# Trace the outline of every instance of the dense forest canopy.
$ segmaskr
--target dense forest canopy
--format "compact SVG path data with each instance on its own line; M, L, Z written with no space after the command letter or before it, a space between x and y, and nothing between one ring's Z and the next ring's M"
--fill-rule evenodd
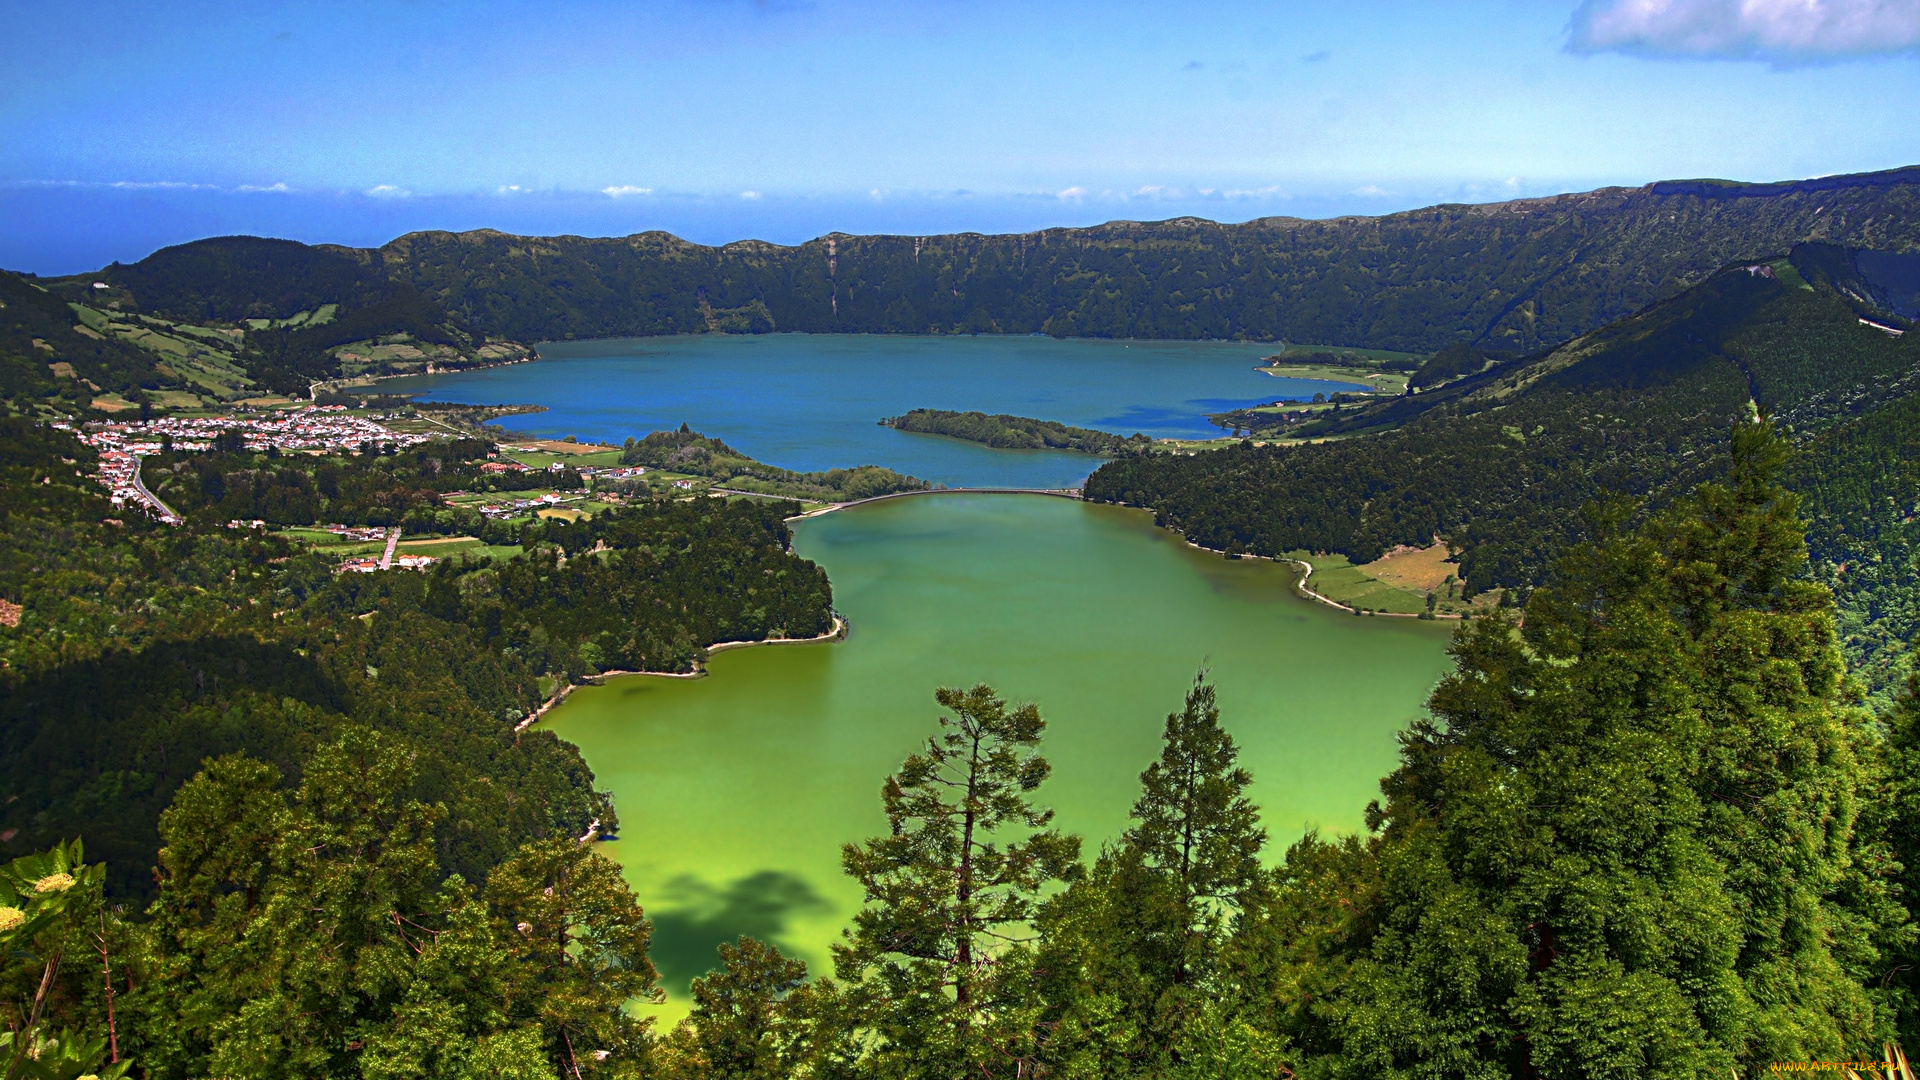
M757 462L718 439L694 432L683 423L678 431L653 432L640 439L629 438L623 446L621 463L708 477L730 489L795 498L845 502L904 492L931 489L931 483L874 464L801 473Z

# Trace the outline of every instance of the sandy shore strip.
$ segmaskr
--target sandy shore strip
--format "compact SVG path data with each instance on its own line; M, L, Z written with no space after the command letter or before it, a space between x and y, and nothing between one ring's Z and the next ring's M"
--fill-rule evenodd
M840 503L830 503L817 509L785 519L791 522L819 516L837 511L880 501L919 496L966 494L1015 494L1042 495L1079 500L1083 498L1080 488L1053 489L1002 487L976 487L972 488L933 488L898 492Z

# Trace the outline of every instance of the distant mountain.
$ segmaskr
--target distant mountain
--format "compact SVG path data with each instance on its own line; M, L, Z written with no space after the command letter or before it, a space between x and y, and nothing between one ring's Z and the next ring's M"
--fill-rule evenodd
M1153 507L1162 522L1206 546L1269 555L1305 548L1369 561L1396 545L1426 545L1443 536L1460 555L1460 576L1471 591L1532 586L1556 551L1587 528L1578 511L1611 492L1658 505L1709 477L1721 466L1730 425L1756 408L1775 417L1802 447L1792 483L1805 495L1817 572L1838 592L1855 665L1880 687L1889 685L1920 625L1920 574L1912 520L1920 513L1920 465L1911 422L1920 399L1920 336L1901 315L1873 306L1859 269L1876 261L1837 245L1801 244L1788 256L1728 266L1690 290L1564 344L1504 362L1426 392L1328 413L1290 434L1331 441L1123 459L1100 468L1085 485L1088 498Z
M1315 221L1275 217L1232 226L1191 218L1008 235L828 236L793 247L750 241L708 248L657 231L620 238L522 237L491 231L413 233L371 251L234 237L182 246L102 272L146 309L229 319L250 311L285 313L380 292L381 279L410 286L477 334L520 341L704 332L1043 333L1061 336L1275 340L1432 352L1458 341L1515 354L1571 338L1698 283L1727 262L1813 240L1868 250L1895 261L1920 252L1920 168L1775 184L1678 181L1484 205L1446 205L1384 216ZM1862 266L1895 310L1916 301L1915 273L1908 263Z
M129 407L134 401L180 405L233 400L268 392L306 397L313 383L348 376L467 366L522 356L529 350L514 343L492 341L403 281L392 279L370 252L250 237L226 237L169 247L129 266L116 264L93 274L44 281L0 272L0 303L11 301L10 311L0 311L0 384L9 398L46 398L62 411Z
M362 308L386 300L395 288L379 267L361 252L332 246L311 246L294 241L237 236L208 239L165 248L132 265L114 264L86 278L126 290L144 312L187 322L239 322L249 319L283 320L330 304Z

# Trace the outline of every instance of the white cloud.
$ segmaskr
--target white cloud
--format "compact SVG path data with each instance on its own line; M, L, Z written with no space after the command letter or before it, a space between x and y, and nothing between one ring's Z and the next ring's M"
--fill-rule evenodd
M243 193L287 193L291 190L285 182L278 182L271 185L262 186L258 185L239 185L236 190Z
M1571 19L1569 48L1577 52L1615 51L1648 56L1708 58L1766 59L1789 64L1920 49L1920 0L1584 0Z
M1055 196L1059 199L1065 201L1079 201L1088 193L1084 186L1076 185L1056 192Z
M1375 198L1389 196L1389 192L1377 185L1370 184L1352 190L1352 194L1357 196Z
M1237 200L1269 198L1277 198L1284 199L1289 196L1277 185L1273 185L1254 189L1229 189L1220 193L1224 198Z
M650 195L654 192L652 188L629 185L622 185L618 186L611 186L601 189L601 193L611 198L618 198Z
M214 185L174 181L113 181L106 186L124 190L216 190Z
M757 201L762 198L762 194L757 191L748 190L740 193L739 197L744 200L751 201Z
M411 192L397 186L389 184L381 184L368 189L363 193L368 196L378 198L404 198L410 196Z

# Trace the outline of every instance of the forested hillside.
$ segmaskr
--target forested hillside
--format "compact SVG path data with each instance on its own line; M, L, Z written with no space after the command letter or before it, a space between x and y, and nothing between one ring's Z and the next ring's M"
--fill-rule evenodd
M1269 555L1303 549L1370 561L1396 545L1425 546L1442 537L1457 552L1468 591L1531 586L1558 551L1581 534L1576 510L1606 494L1645 500L1651 509L1715 473L1727 428L1755 407L1785 422L1806 445L1807 462L1793 478L1814 496L1815 553L1828 574L1851 563L1840 594L1850 656L1883 690L1895 684L1907 640L1896 628L1910 614L1912 587L1891 585L1899 576L1898 536L1914 504L1898 502L1920 476L1920 461L1899 458L1891 441L1902 411L1852 419L1920 391L1920 334L1894 335L1899 316L1875 313L1890 329L1863 324L1861 300L1835 289L1819 269L1847 251L1807 244L1787 258L1730 267L1687 293L1564 345L1416 395L1325 414L1291 433L1335 441L1297 445L1242 445L1210 453L1123 459L1106 465L1087 481L1088 498L1153 507L1163 523L1212 548ZM1880 469L1872 487L1857 481L1862 468Z
M489 847L523 826L472 818L522 778L449 769L463 742L435 729L438 746L379 720L324 734L289 775L268 742L197 764L158 819L154 901L138 917L106 903L98 848L64 844L0 867L1 1004L50 1076L148 1077L753 1080L1052 1076L1142 1080L1191 1077L1762 1078L1783 1062L1871 1061L1887 1040L1920 1041L1919 942L1908 912L1920 857L1920 680L1878 718L1851 705L1826 589L1806 578L1798 498L1777 483L1790 451L1767 423L1733 427L1717 475L1631 527L1616 507L1589 514L1593 537L1556 558L1523 613L1487 612L1455 637L1456 664L1409 730L1361 836L1305 836L1275 860L1247 771L1204 671L1171 714L1119 834L1095 853L1053 822L1042 704L1011 705L990 687L941 688L929 736L880 786L883 826L842 853L862 900L825 973L748 936L718 948L719 967L693 981L691 1017L664 1033L638 1008L657 994L647 917L613 864L566 834ZM625 519L589 536L566 533L567 567L658 532ZM520 758L527 744L500 740L496 757Z
M1045 333L1057 336L1274 339L1430 352L1460 339L1522 352L1583 333L1699 282L1724 263L1814 239L1890 252L1920 251L1920 169L1780 185L1670 183L1475 206L1442 206L1379 217L1314 221L1274 218L1227 226L1192 218L1001 236L862 237L835 235L790 248L750 241L710 249L657 232L612 239L518 237L492 232L410 234L379 250L388 271L489 333L522 340L700 332L764 306L761 329L815 332L940 333Z
M1193 218L999 236L832 236L791 247L749 241L709 248L656 232L620 238L519 237L493 232L408 234L376 250L241 237L196 241L91 274L43 282L7 275L10 317L0 321L0 378L14 391L83 408L105 393L113 408L191 394L225 401L264 391L304 397L313 381L489 363L526 356L525 341L700 332L1043 333L1060 336L1277 340L1434 352L1452 344L1474 346L1421 378L1423 388L1453 373L1461 358L1512 356L1572 338L1698 283L1727 261L1814 240L1870 251L1830 285L1896 315L1920 303L1920 169L1772 185L1677 182L1475 206L1441 206L1380 217L1311 221L1277 218L1226 226Z
M224 527L219 510L170 529L108 506L90 474L92 451L67 434L11 418L0 431L0 594L17 620L0 632L0 850L18 853L78 835L113 867L112 892L136 896L149 892L160 811L207 757L244 750L296 783L313 749L354 726L370 727L412 749L420 798L445 803L453 812L438 841L442 868L477 882L518 844L550 835L579 836L593 819L615 820L576 750L547 733L513 731L542 698L540 679L567 681L607 668L685 671L711 642L820 634L831 626L831 595L822 571L788 551L787 502L642 502L580 522L493 526L526 553L491 563L444 560L427 573L336 574L331 562L275 535ZM185 474L292 486L283 476L321 473L308 494L356 506L366 499L398 518L431 520L438 497L385 457L295 460L219 451L194 457ZM457 462L457 443L437 450Z
M200 241L161 250L132 266L113 265L95 274L46 281L0 272L0 390L15 407L38 400L66 414L96 406L111 412L139 404L192 408L274 393L307 398L313 383L348 376L467 366L523 357L529 350L515 343L491 340L408 285L386 276L365 252L238 236Z

